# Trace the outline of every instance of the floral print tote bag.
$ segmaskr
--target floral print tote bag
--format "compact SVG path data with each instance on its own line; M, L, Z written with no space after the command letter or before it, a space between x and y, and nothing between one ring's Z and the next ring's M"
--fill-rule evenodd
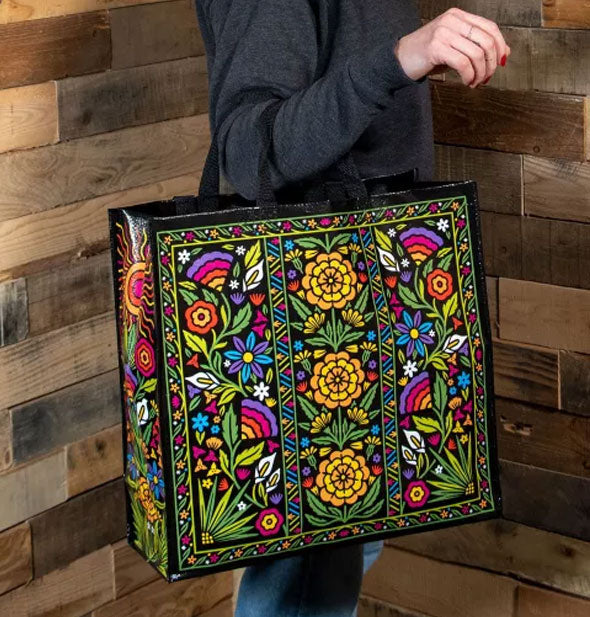
M212 145L199 194L109 211L123 419L129 542L170 581L182 579L347 542L360 542L498 517L501 503L494 418L491 341L475 182L408 182L408 175L364 181L361 196L278 204L268 189L267 155L261 154L261 192L271 196L250 203L236 195L216 196L203 185L216 186L217 152Z

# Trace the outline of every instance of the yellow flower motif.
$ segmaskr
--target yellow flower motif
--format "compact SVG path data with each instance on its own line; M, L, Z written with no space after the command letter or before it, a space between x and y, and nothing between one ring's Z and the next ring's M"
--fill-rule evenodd
M217 229L213 229L212 231L211 229L210 236L213 238L217 238L219 234L218 230Z
M341 308L356 296L356 288L357 276L353 269L351 262L343 257L338 251L328 253L320 253L315 260L307 263L304 275L301 282L302 288L306 290L306 299L311 304L316 305L325 310L332 308Z
M357 450L361 450L363 447L363 442L361 441L355 441L350 444L353 449Z
M467 299L471 299L473 295L473 290L467 290L464 295L465 298Z
M311 353L308 349L298 353L294 355L294 360L296 363L300 363L312 356L311 355Z
M365 425L369 423L368 415L366 411L356 406L348 408L347 412L348 418L360 425Z
M331 422L332 418L332 412L322 413L318 416L313 419L310 432L313 433L317 433L321 431Z
M338 507L347 504L354 504L367 492L369 471L364 457L348 448L342 451L333 451L328 459L321 461L316 482L320 491L319 495L321 500Z
M461 397L453 397L449 402L448 404L449 408L453 410L460 406L462 404L462 400Z
M295 249L290 251L285 254L285 260L287 261L291 261L302 256L302 251L299 249Z
M332 451L331 447L326 447L328 446L320 448L320 456L322 456L322 457L327 455Z
M312 219L308 221L308 225L310 229L314 229L317 225L317 221L314 219Z
M265 404L269 407L271 407L271 408L275 406L277 402L275 398L270 397L265 400Z
M362 394L362 385L365 379L365 374L361 367L360 359L353 358L344 350L337 353L328 353L323 360L314 366L313 375L310 380L310 384L316 402L333 410L339 406L346 407Z
M187 560L190 565L193 565L196 561L196 557L193 555L191 555Z
M381 440L380 438L376 436L371 435L365 438L365 443L376 446L381 445Z
M316 313L307 319L304 323L304 328L303 332L309 334L313 334L317 332L324 323L326 318L325 313Z
M459 203L455 201L455 202L452 203L451 207L455 212L459 207Z
M342 318L344 322L353 326L354 327L361 327L365 325L363 317L358 311L349 309L342 312Z
M405 386L408 382L408 377L404 376L405 377L402 377L398 380L398 384L401 386Z
M169 281L165 281L162 285L163 289L167 291L169 291L170 290L172 286L170 282Z
M164 243L169 244L171 243L172 239L170 235L166 235L164 238Z
M189 513L187 510L183 510L178 514L180 514L180 518L183 520L187 519L189 515Z
M469 439L468 435L465 434L460 437L460 442L464 444L465 444Z
M222 440L216 437L210 437L205 442L207 446L213 450L218 450L224 442Z
M448 510L444 509L443 509L440 514L442 518L447 518L449 514Z
M212 480L209 478L208 478L202 481L202 483L203 487L208 488L210 488L212 485Z
M370 352L374 352L377 351L377 346L375 343L371 342L364 342L360 345L361 349L366 350Z
M479 504L482 509L487 507L487 501L484 499L482 499Z
M313 446L311 446L301 451L300 456L302 458L306 458L310 456L313 456L317 451L317 447Z
M350 353L357 353L359 348L357 344L350 344L345 347L345 350L349 352Z

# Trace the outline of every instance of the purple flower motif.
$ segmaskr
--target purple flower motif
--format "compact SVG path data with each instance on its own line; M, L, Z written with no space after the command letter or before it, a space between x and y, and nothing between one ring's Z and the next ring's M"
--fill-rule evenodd
M308 466L302 468L302 474L305 476L309 476L311 473L311 468Z
M245 297L246 296L242 293L233 293L235 294L230 294L230 298L234 304L239 305L244 301Z
M306 375L305 371L298 371L296 375L297 379L301 381L302 380L304 379Z
M198 388L192 385L187 383L187 385L189 397L191 399L193 398L201 392L201 389Z
M426 333L432 328L432 322L426 322L422 323L422 314L420 310L416 312L413 319L408 311L404 311L402 315L404 323L396 323L396 330L403 335L398 340L399 345L407 344L406 351L406 356L411 356L415 348L420 357L425 355L425 344L431 344L435 341Z
M377 362L373 359L368 362L368 367L371 369L375 369L377 365Z
M407 283L411 280L412 276L412 272L408 270L409 271L403 271L400 276L402 281L405 283Z
M357 265L357 268L362 271L363 270L365 269L365 263L361 261L359 261Z
M283 497L283 494L279 492L275 492L277 493L273 493L270 497L270 501L275 505L277 505L282 501Z
M381 456L379 453L375 453L372 458L373 462L375 463L379 463L381 460Z
M289 269L291 270L288 270L287 275L289 279L294 279L297 275L297 271L293 269Z
M241 371L242 380L247 383L252 373L262 380L264 376L261 365L272 364L272 358L264 353L270 344L266 340L256 344L256 335L252 330L248 336L245 343L238 336L233 336L234 350L224 352L224 356L232 361L228 371L231 374Z
M410 468L403 470L403 474L406 479L409 479L413 477L414 475L414 469Z

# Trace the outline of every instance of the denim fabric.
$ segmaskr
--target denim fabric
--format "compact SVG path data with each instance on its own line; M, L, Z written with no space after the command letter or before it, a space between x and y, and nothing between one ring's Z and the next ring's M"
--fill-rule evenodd
M323 551L314 551L264 564L246 567L238 592L235 617L357 617L357 603L363 576L378 557L383 547L383 540L366 543L331 547Z

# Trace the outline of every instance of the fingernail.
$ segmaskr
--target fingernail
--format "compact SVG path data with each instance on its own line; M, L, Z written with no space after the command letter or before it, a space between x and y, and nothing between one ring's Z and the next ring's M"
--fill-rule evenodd
M501 66L505 66L507 57L506 55L503 55L500 62Z

